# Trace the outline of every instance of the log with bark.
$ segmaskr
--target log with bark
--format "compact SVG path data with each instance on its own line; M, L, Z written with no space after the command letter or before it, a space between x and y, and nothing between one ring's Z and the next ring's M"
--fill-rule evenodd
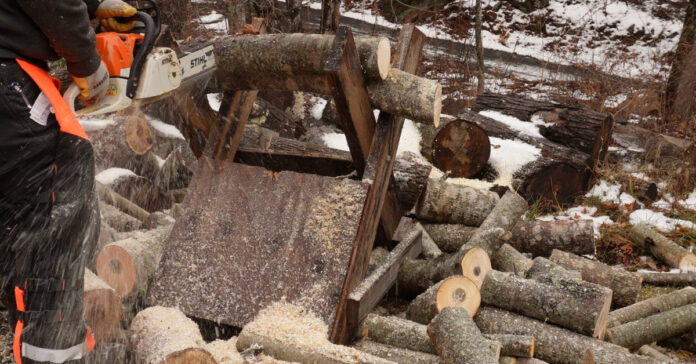
M355 348L371 355L390 360L399 364L442 364L442 360L436 355L387 345L366 339L360 339L354 346Z
M692 330L696 329L696 304L690 304L644 318L613 327L607 330L607 339L611 342L632 349L636 349L643 345L662 340L685 333Z
M646 224L641 224L632 227L629 234L630 241L638 247L648 251L671 267L683 270L692 270L696 268L696 255L695 255L668 238L657 232L650 226Z
M541 256L549 257L553 249L557 249L580 255L587 254L595 254L595 242L593 224L591 220L560 220L556 221L520 221L511 231L513 235L508 243L520 252L529 253L534 257ZM424 228L428 231L435 242L444 252L453 252L459 249L476 231L476 227L457 224L424 224Z
M124 212L110 204L103 202L99 202L99 211L101 216L101 220L108 226L113 228L117 232L126 232L136 230L142 228L144 222Z
M128 331L129 346L134 354L137 363L156 364L196 363L209 364L216 364L215 360L211 354L202 347L206 344L202 337L197 324L185 316L182 312L175 308L166 308L158 306L154 306L139 312L133 320Z
M416 215L419 219L430 222L449 223L457 223L472 226L479 226L486 218L499 201L498 195L490 191L481 190L471 187L458 185L441 179L430 179L427 184L425 190L416 204Z
M122 312L121 300L119 296L112 287L98 277L90 269L85 269L84 280L84 293L83 316L87 324L91 329L97 343L104 343L113 341L120 330L120 323Z
M526 99L515 96L508 96L489 93L485 93L477 97L476 103L471 109L475 111L495 110L527 122L539 119L551 126L543 125L539 127L540 134L552 141L583 152L591 156L592 168L599 162L604 162L611 140L613 125L613 117L609 114L597 112L579 104L573 105L544 101Z
M437 351L428 337L427 332L427 326L408 320L394 316L382 316L370 313L363 322L359 331L359 335L383 344L415 351L430 353L435 354Z
M170 208L173 202L169 196L159 187L159 183L154 183L153 180L134 174L125 174L104 184L104 185L110 187L113 191L149 212L157 211ZM163 178L168 177L158 175L156 178L158 182ZM170 172L173 166L170 163L167 167ZM165 182L168 184L169 179ZM97 178L99 181L99 174Z
M115 289L121 297L125 298L133 294L143 294L147 289L149 282L156 270L162 255L164 242L173 227L169 225L148 231L143 236L136 238L132 237L109 244L100 252L97 258L96 268L98 276Z
M478 327L485 333L528 335L535 337L535 357L552 363L575 364L587 364L587 349L591 349L596 364L656 364L661 363L651 358L647 358L639 355L629 354L626 349L617 345L595 339L534 319L489 306L482 306L474 319Z
M412 209L426 187L432 167L431 165L422 160L422 157L412 152L400 152L397 156L394 166L394 180L398 187L397 192L397 196L404 211L408 211Z
M680 272L676 273L662 272L643 272L637 272L643 279L643 283L653 285L677 285L681 286L688 285L693 285L696 281L696 272Z
M457 363L466 364L497 364L500 352L495 353L490 347L489 340L483 337L480 331L465 309L457 307L447 307L442 310L431 322L428 326L428 334L440 356L445 364L453 364Z
M525 275L526 278L548 283L556 283L562 281L573 281L577 283L582 282L582 278L581 273L575 270L569 270L543 257L537 257L532 262L532 264Z
M531 358L534 356L535 344L535 340L533 336L525 335L499 334L484 334L483 336L490 340L496 341L502 344L501 355L526 358Z
M534 146L540 149L542 155L536 160L528 163L513 173L513 186L529 201L542 200L562 203L570 201L586 190L591 173L593 164L590 155L553 142L546 139L517 132L513 130L505 124L490 118L471 112L466 111L459 114L458 118L474 124L483 129L489 136L506 140L518 140Z
M492 267L497 270L504 272L511 272L521 277L525 277L527 272L533 266L533 261L522 254L508 243L505 243L492 255Z
M422 253L425 258L436 258L442 255L443 253L435 243L427 232L423 227L421 223L414 219L406 217L402 217L392 237L392 240L397 241L402 241L415 231L419 231L422 235Z
M414 299L408 307L406 311L406 318L415 322L423 324L428 324L444 307L461 307L467 310L470 316L474 316L479 308L481 301L480 294L477 287L474 282L469 279L462 276L452 276L434 285Z
M427 158L438 168L449 176L470 178L480 172L486 164L490 156L490 142L486 133L479 126L460 120L449 120L436 127L429 125L419 124L419 129L421 133L420 149L422 154Z
M696 354L696 330L693 330L685 334L676 336L660 341L659 344L660 345L679 350L685 350Z
M562 280L555 282L542 282L521 278L511 273L505 273L492 270L487 275L481 288L481 302L524 314L530 317L550 322L577 332L602 339L606 330L606 322L611 303L611 290L596 285L592 286L582 285L572 281Z
M659 133L630 124L617 124L614 125L613 138L616 143L630 152L632 150L645 150L639 157L642 160L664 167L677 169L681 168L689 170L693 169L696 158L696 145L692 140L682 139Z
M225 90L253 90L262 89L299 90L332 95L327 79L323 76L324 68L334 44L334 35L286 34L270 34L266 35L223 37L215 42L215 55L218 62L216 75L218 82L217 88ZM395 69L390 69L390 49L381 41L377 41L372 37L354 37L364 72L367 76L366 83L371 102L375 108L416 121L432 124L439 124L441 104L441 87L437 82L429 80Z
M551 255L550 260L568 269L580 272L583 280L601 285L612 289L613 293L613 305L621 307L633 304L637 302L642 284L642 278L638 275L620 268L611 267L598 261L588 259L566 252L559 250L554 250Z
M645 356L649 356L656 359L661 360L667 361L672 360L670 357L664 354L659 350L654 347L654 345L642 345L637 351L637 353Z

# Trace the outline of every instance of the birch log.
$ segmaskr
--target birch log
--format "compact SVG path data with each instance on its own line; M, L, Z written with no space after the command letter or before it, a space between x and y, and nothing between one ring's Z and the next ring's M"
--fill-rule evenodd
M583 280L602 285L613 290L613 302L615 306L623 307L637 302L642 284L642 278L638 275L620 268L614 268L595 260L588 259L569 253L558 250L554 250L551 255L550 260L568 269L580 272Z
M428 327L428 336L430 337L444 364L498 364L499 351L497 354L490 349L489 340L485 339L465 309L456 307L447 307L440 312L432 321Z
M645 224L643 224L632 227L629 236L632 243L637 246L648 251L671 267L683 270L692 270L696 268L696 255L695 255L663 235L657 232L650 226Z

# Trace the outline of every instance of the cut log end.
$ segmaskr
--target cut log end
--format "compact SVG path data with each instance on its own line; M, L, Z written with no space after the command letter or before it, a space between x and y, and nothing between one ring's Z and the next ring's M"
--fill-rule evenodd
M679 269L683 271L696 271L696 255L692 254L687 254L682 257L679 262Z
M203 349L197 348L190 348L168 355L166 359L159 364L215 364L217 363L212 355L207 351Z
M464 177L468 178L475 175L481 171L488 161L490 154L490 141L484 130L473 124L465 122L450 122L438 131L431 143L433 164L441 170L446 172L453 177Z
M380 38L377 47L377 64L379 73L379 77L383 80L385 80L391 68L390 62L391 54L391 50L390 43L388 38Z
M97 258L96 267L97 275L108 284L115 289L118 294L122 297L126 297L134 289L137 279L137 269L135 263L129 253L123 248L117 245L107 245L99 254Z
M435 97L433 103L433 125L438 128L440 121L442 106L442 86L438 83L435 93Z
M126 138L127 144L134 153L138 155L143 155L152 148L154 138L151 130L143 113L138 111L128 117L125 122Z
M491 262L489 257L485 250L479 247L476 247L471 249L466 253L461 262L463 276L473 281L479 290L486 275L492 268Z
M477 312L481 302L481 296L478 288L474 282L466 277L458 276L454 276L445 280L441 285L437 292L436 304L438 312L447 307L464 307L472 318Z

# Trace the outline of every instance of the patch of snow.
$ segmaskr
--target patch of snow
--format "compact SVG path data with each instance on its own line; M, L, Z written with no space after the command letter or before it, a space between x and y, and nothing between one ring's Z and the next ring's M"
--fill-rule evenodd
M205 24L209 23L218 22L224 19L224 15L216 12L214 9L210 14L199 17L200 22Z
M149 124L154 130L157 135L165 138L174 139L180 139L185 140L185 138L181 132L174 125L166 123L156 118L152 117L148 115L147 118Z
M678 202L682 207L693 210L696 210L696 189L690 193L687 197L686 199L678 201Z
M401 134L397 151L397 156L403 152L411 152L417 155L421 156L420 148L420 144L422 137L417 127L414 122L409 119L405 119L404 122L402 132Z
M102 171L95 176L95 180L104 185L110 185L117 181L120 178L126 176L137 176L134 172L130 170L122 168L109 168Z
M326 106L328 102L326 99L322 98L318 98L317 102L312 106L312 108L310 112L313 118L319 121L322 117L323 111Z
M328 147L340 150L349 151L347 140L344 133L327 133L322 136L322 139Z
M482 190L488 190L494 186L494 183L489 182L484 180L463 178L447 178L447 182L458 185L470 187ZM435 179L439 179L444 177L444 172L435 167L434 166L428 178Z
M672 208L672 203L668 201L667 201L663 198L659 200L652 203L650 207L667 210L671 210Z
M631 175L636 178L649 182L652 180L648 177L648 176L641 172L632 172Z
M219 111L221 104L222 97L222 93L209 93L206 95L209 104L212 109L216 111Z
M601 201L619 204L620 202L619 196L621 195L621 184L610 184L604 180L600 180L600 183L594 186L587 192L585 196L590 197L598 197Z
M514 173L526 164L534 161L541 156L541 150L534 146L518 140L510 140L490 137L491 150L489 162L498 173L498 176L493 183L503 186L511 186Z
M479 114L488 117L505 124L512 129L519 132L530 136L535 137L543 138L539 131L538 126L531 122L526 122L512 116L506 115L500 112L496 111L489 110L480 111Z
M607 97L604 103L604 106L608 108L613 108L617 107L626 100L627 96L627 95L622 93L617 95Z
M575 206L563 211L562 215L555 216L549 215L536 218L542 221L565 220L592 220L593 222L594 235L598 238L601 234L601 226L606 224L609 225L613 224L614 222L610 217L605 215L595 216L598 210L597 207Z
M637 201L634 197L629 194L624 192L619 196L619 199L620 205L632 205L632 204L637 202Z
M682 227L692 229L696 228L696 224L686 220L670 218L666 216L662 213L647 209L641 209L633 211L629 218L630 223L633 225L644 223L655 227L663 231L671 231L679 227Z
M530 119L533 124L539 126L551 127L551 126L555 125L554 123L550 122L545 122L541 116L540 113L534 113Z

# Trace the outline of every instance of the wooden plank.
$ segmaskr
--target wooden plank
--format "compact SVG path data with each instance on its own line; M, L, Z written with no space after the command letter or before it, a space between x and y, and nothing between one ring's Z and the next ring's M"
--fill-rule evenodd
M422 232L414 230L403 239L389 254L384 263L377 268L367 277L362 282L349 296L347 302L346 314L348 317L348 326L357 328L361 321L371 312L387 293L394 284L402 261L415 258L422 252Z
M327 155L322 153L310 152L300 152L284 151L271 149L263 150L259 148L240 146L235 157L235 162L262 167L274 171L292 171L300 173L311 173L326 176L343 176L348 175L355 170L350 155L346 156L338 154L332 155Z
M366 90L359 58L351 30L347 27L339 27L336 33L334 45L324 69L324 74L331 89L332 95L335 102L338 115L343 127L351 154L359 175L363 174L366 161L369 155L375 133L376 123L368 95Z
M252 320L259 310L282 299L309 308L322 318L330 327L333 323L348 270L354 243L359 236L359 224L368 186L360 181L289 172L271 172L266 169L205 158L199 160L199 170L192 181L182 214L177 220L168 241L154 281L148 293L147 302L151 305L177 306L187 315L224 324L241 327Z
M403 119L385 113L381 113L375 133L375 138L366 163L363 175L363 180L371 185L367 196L360 226L359 238L356 242L353 253L350 267L342 294L347 295L357 287L366 273L370 255L387 196L387 189L392 178L392 171L402 127L403 127ZM340 300L338 308L336 323L332 331L331 340L336 343L345 344L349 342L356 327L354 322L349 321L346 309L342 304L345 300ZM388 236L392 235L401 216L400 211L389 211L399 215L389 215L388 225L391 230ZM401 47L407 47L412 50L405 51L406 59L413 58L407 54L414 52L420 52L420 48L415 47L402 43ZM403 37L411 42L415 41L411 35ZM344 31L343 28L339 28L337 35ZM410 31L414 34L417 30L413 27ZM351 139L347 137L349 144Z

